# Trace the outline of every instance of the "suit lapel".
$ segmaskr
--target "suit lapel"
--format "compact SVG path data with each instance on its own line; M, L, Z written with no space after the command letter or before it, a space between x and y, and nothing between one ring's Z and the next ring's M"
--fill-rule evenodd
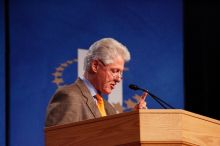
M116 111L110 103L108 103L104 98L104 104L107 115L111 115L116 114Z
M88 106L90 110L94 116L96 118L101 117L101 115L95 102L91 94L86 86L83 81L83 79L82 81L79 77L76 82L76 84L80 89L84 97L85 97L86 103Z

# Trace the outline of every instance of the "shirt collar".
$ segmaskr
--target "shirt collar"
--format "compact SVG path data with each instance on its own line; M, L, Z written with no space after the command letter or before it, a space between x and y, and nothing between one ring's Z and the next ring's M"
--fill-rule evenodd
M83 76L79 78L81 78L82 79L86 86L89 90L92 96L94 97L97 93L97 91L91 83Z

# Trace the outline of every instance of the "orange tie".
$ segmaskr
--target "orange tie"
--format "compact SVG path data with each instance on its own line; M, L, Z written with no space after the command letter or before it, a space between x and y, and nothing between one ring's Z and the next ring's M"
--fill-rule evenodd
M105 112L104 102L102 96L98 94L96 94L97 104L97 105L102 117L105 116L106 116L106 110Z

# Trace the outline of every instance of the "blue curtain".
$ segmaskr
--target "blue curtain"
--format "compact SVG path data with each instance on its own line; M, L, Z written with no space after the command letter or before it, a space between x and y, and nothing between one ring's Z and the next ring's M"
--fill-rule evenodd
M137 1L131 0L114 0L110 1L104 0L68 0L64 1L56 0L40 0L36 1L24 0L11 0L10 3L10 66L11 76L10 83L11 87L10 108L11 113L10 118L10 142L12 146L17 146L44 145L44 124L46 108L50 98L57 88L59 84L67 84L75 80L77 76L77 62L70 63L72 60L77 59L77 49L82 48L86 49L95 41L104 37L112 37L118 40L127 46L130 50L132 59L126 66L127 69L124 74L123 91L124 101L130 99L134 100L132 95L141 93L129 90L128 85L132 83L137 84L149 90L169 103L177 108L183 108L184 103L183 90L183 50L182 1L172 0L141 0ZM162 108L149 97L147 100L149 108ZM1 74L3 70L2 66L3 64L1 56ZM4 80L1 75L1 85ZM63 72L59 76L56 72ZM2 111L0 117L4 117ZM1 97L4 92L1 92Z

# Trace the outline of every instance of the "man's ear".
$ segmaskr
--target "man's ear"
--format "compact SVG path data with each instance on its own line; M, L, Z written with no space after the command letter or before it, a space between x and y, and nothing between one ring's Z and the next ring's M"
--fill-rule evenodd
M93 60L91 63L91 70L96 73L98 69L99 62L97 60Z

